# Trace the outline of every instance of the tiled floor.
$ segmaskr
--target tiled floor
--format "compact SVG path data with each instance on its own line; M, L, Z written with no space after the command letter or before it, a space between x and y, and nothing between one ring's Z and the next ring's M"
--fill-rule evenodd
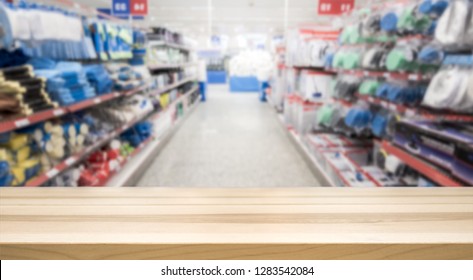
M230 94L227 86L209 86L208 102L200 104L184 123L145 173L137 185L142 186L210 187L288 187L313 186L319 184L284 132L270 106L259 102L257 94L253 93Z

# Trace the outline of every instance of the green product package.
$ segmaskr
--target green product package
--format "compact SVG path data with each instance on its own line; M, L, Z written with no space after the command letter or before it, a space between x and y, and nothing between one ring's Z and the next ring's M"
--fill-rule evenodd
M375 95L378 88L381 84L379 81L373 80L369 80L365 81L360 85L358 92L363 95L367 95L374 96Z
M393 49L388 55L386 61L386 66L389 71L402 71L415 70L416 64L412 62L409 61L406 56L406 51L401 49Z
M334 110L332 106L323 106L317 113L317 121L319 125L323 125L328 126L330 123Z
M351 52L346 55L343 61L343 68L346 69L350 69L348 70L354 69L359 67L360 61L361 58L359 53L353 52Z
M343 68L343 64L344 58L346 54L340 51L335 54L332 65L333 68Z

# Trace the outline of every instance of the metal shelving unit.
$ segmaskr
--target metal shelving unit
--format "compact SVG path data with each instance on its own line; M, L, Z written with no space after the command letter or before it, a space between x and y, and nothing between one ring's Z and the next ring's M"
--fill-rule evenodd
M191 63L172 64L153 65L148 66L149 70L154 71L160 70L175 69L179 69L188 67L195 66L198 64L193 62Z

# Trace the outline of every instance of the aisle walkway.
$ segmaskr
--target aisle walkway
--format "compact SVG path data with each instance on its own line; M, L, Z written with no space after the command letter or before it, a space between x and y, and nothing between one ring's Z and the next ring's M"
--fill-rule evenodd
M209 88L208 101L199 105L196 109L183 124L146 172L137 186L176 186L199 187L269 187L312 186L317 185L317 181L286 135L283 129L268 105L259 102L256 94L229 94L227 86L213 86Z

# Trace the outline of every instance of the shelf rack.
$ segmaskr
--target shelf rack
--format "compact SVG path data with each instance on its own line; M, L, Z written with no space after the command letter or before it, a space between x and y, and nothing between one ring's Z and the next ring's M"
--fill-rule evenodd
M357 70L332 69L331 69L326 69L326 71L341 74L353 75L359 77L383 78L398 80L413 81L428 81L431 79L431 75L420 73L411 73L397 72L379 71Z
M112 140L117 137L124 132L137 123L149 117L152 118L156 118L168 111L172 107L179 103L187 95L198 89L199 88L195 87L193 89L187 92L177 99L170 105L162 111L152 114L153 115L147 114L136 117L131 121L112 131L105 135L102 139L85 149L67 158L55 166L51 169L43 173L37 177L27 182L24 186L40 186L44 184L59 174L63 172L74 165L78 163L93 152L99 149Z
M432 180L436 183L443 186L450 187L458 187L466 185L453 178L441 169L431 164L426 161L419 158L409 153L387 141L382 141L381 146L388 154L392 154L400 159L406 164L420 173Z
M29 116L20 117L9 120L1 121L0 124L0 133L7 132L22 128L38 123L52 119L67 114L75 112L98 105L99 104L124 96L129 96L137 93L146 89L144 86L129 91L119 92L114 92L102 95L89 99L70 105L48 110L38 112Z
M147 44L151 47L168 47L178 49L184 51L189 52L193 50L193 48L188 46L171 43L163 41L154 41L152 40Z
M434 120L459 121L468 122L473 122L473 115L463 114L444 112L436 112L427 108L418 107L416 108L398 104L375 97L356 94L356 96L358 99L366 101L373 104L379 105L387 109L392 110L396 110L397 112L407 114L405 115L409 117L420 116L425 119Z
M191 78L186 78L182 80L172 84L156 90L152 92L155 94L162 94L168 91L178 87L186 83L191 82L197 79L195 78L197 77L189 77Z
M0 122L0 133L3 133L11 131L49 120L65 115L93 107L102 103L126 96L131 96L147 89L150 86L141 86L141 87L128 91L118 92L114 92L102 95L67 106L65 106L54 109L38 112L29 116L15 118L13 119ZM190 82L196 79L196 77L191 77L182 80L175 83L154 91L155 94L161 94L178 87L188 82Z
M171 64L153 65L148 66L149 70L154 71L160 70L175 69L185 68L188 67L195 66L198 64L194 62L192 62L190 63Z

